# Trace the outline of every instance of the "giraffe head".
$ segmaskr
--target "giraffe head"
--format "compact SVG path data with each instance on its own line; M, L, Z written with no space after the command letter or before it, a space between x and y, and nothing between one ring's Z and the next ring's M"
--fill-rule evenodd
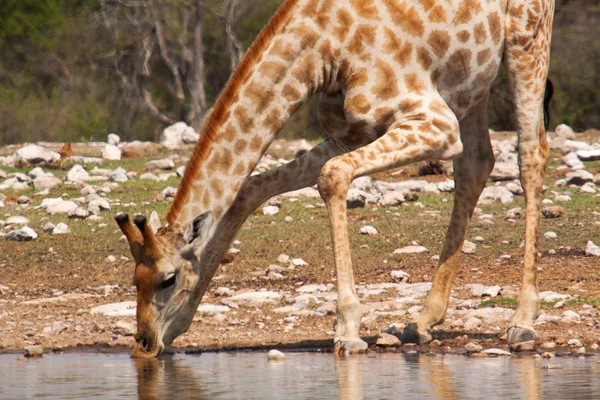
M135 262L134 281L137 291L137 333L135 337L136 342L131 357L157 357L168 347L177 336L187 331L196 311L198 296L194 295L198 291L199 273L199 266L192 250L204 242L200 237L208 237L208 230L212 224L212 213L204 214L194 220L185 233L171 226L161 227L157 218L149 224L144 216L139 215L134 218L135 227L130 221L128 215L121 213L114 218L127 239Z

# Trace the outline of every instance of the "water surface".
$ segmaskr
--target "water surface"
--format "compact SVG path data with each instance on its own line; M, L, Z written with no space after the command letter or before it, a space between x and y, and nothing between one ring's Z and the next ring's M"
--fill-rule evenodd
M45 355L42 359L23 361L16 355L0 355L0 399L163 399L399 399L600 399L600 364L597 357L542 360L525 357L474 359L458 355L374 354L338 359L331 354L309 353L288 353L284 362L269 362L265 353L205 353L201 355L183 355L147 360L131 360L127 354L69 353L60 355ZM562 369L543 369L544 364L560 365Z

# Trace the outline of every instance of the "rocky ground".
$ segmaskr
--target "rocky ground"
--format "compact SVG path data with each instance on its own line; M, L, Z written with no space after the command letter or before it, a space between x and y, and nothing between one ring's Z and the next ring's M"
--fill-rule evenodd
M82 348L129 348L135 331L135 289L131 283L134 262L112 216L120 212L166 215L197 134L181 124L164 133L161 143L121 143L117 135L109 135L107 143L18 145L0 148L0 351L18 351L33 344L53 349ZM315 188L310 188L274 198L253 214L242 229L212 283L188 333L175 340L176 348L331 348L335 310L335 278L326 212ZM399 346L397 335L418 313L433 276L452 207L453 182L450 165L409 165L408 167L355 181L348 196L350 233L357 289L365 308L361 334L375 347ZM550 134L552 152L544 196L539 265L542 313L535 323L541 339L532 347L522 348L551 358L555 354L587 354L597 352L600 341L600 252L599 215L600 153L599 130L576 134L563 124ZM492 134L497 163L474 216L455 281L446 321L435 329L433 343L416 349L424 351L451 351L477 353L489 348L505 348L502 337L516 304L521 274L524 200L519 182L514 133ZM276 141L258 166L257 173L284 163L298 151L310 148L310 143Z

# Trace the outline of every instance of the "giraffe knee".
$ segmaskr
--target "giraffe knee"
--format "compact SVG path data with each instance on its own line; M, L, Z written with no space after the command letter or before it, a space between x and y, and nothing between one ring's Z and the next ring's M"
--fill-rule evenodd
M317 185L322 198L327 202L329 200L337 197L341 198L345 198L350 184L352 180L352 170L348 164L342 160L335 158L326 163L321 170Z

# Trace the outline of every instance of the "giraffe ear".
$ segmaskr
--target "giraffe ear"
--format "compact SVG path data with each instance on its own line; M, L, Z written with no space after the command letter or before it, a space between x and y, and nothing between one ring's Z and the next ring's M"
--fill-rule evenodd
M149 221L148 223L153 232L156 233L162 226L160 219L157 212L153 211L150 216Z
M205 242L208 238L208 234L213 224L213 212L207 212L195 218L189 226L183 236L184 245L180 252L184 258L188 259L192 250Z

